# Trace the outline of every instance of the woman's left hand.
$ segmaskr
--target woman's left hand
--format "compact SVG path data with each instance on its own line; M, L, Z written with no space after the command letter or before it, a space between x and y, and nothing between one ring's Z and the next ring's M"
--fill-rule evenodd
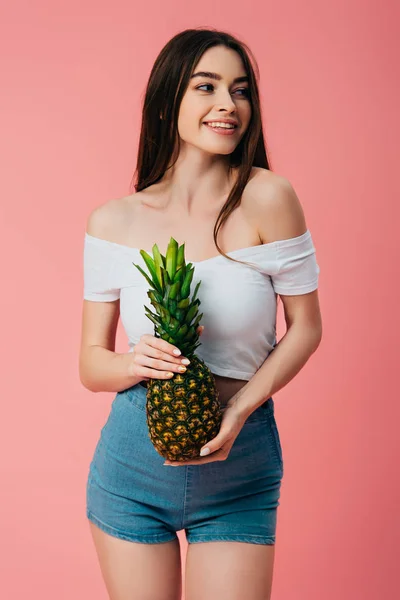
M247 417L239 412L235 399L231 398L227 404L222 410L222 420L219 432L216 437L209 441L202 449L209 448L210 452L207 456L197 459L193 459L186 461L172 461L166 460L163 465L176 466L199 465L217 461L222 461L226 460L234 443L242 428Z

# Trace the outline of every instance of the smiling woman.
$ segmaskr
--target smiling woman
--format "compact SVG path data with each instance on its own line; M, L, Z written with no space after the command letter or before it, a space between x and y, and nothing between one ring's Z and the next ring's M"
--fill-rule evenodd
M246 45L227 33L208 28L188 29L174 36L158 54L146 88L133 194L97 206L88 217L84 248L84 301L80 363L81 382L93 391L116 391L110 414L100 436L90 465L87 486L87 515L110 599L130 597L181 597L181 585L178 531L185 530L188 544L185 598L190 600L270 597L283 460L272 395L290 380L317 348L320 331L317 291L319 270L313 242L297 197L287 179L270 171L263 135L255 61ZM206 438L210 454L193 458L169 470L149 439L148 381L160 380L152 389L152 425L171 456L177 456L177 446L196 434L196 413L206 414L210 399L202 374L194 368L182 398L179 374L187 357L180 353L176 324L187 322L186 336L194 341L196 328L184 306L185 296L173 298L171 280L157 302L160 308L157 330L146 316L149 286L133 264L143 265L143 249L167 248L171 237L185 246L185 256L194 258L193 288L201 280L199 292L204 330L197 352L212 373L224 409L220 428L214 439ZM279 344L276 338L277 294L282 294L288 308L288 331ZM119 317L128 338L129 352L115 353L115 337ZM176 278L185 274L176 267Z
M225 94L234 97L230 102L235 104L235 113L231 116L211 114L201 121L202 125L217 135L233 137L232 142L236 145L248 126L251 110L249 99L249 76L244 73L225 82L223 75L212 71L201 70L201 59L200 66L190 77L190 85L182 100L180 114L180 118L184 126L187 125L185 119L187 105L191 111L204 111L208 105L211 111L215 111L215 98L221 97L225 98ZM188 124L191 117L193 113L188 113ZM206 82L208 78L216 83ZM239 72L244 67L238 66ZM202 81L198 86L197 80ZM239 87L239 83L246 84ZM179 130L180 136L182 137L181 131Z

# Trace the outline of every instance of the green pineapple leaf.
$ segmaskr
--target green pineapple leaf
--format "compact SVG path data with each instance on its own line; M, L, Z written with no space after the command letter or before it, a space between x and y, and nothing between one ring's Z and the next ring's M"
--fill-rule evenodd
M185 263L184 253L185 251L185 243L184 243L180 246L179 247L177 255L177 267L178 269L184 265Z
M161 315L163 323L166 323L168 318L169 321L171 318L167 310L162 306L160 307L161 311Z
M162 303L163 298L162 297L156 290L148 290L147 293L147 295L151 301Z
M181 326L176 333L176 337L180 340L187 336L186 335L188 330L188 328L187 324L185 324Z
M156 302L152 302L152 304L156 311L158 315L162 316L162 311L165 310L163 306L160 303Z
M174 283L179 281L179 282L183 281L185 273L185 267L181 266L182 267L178 267L177 271L175 274L173 281Z
M173 280L176 271L177 263L178 244L175 239L171 237L167 250L166 257L166 269L171 280Z
M162 325L162 322L160 317L151 312L148 312L146 315L155 325L160 326Z
M195 329L196 330L197 330L197 326L198 327L202 317L203 317L203 313L199 314L201 315L198 315L196 319L192 325Z
M177 303L177 307L180 309L183 309L188 307L190 303L190 302L189 298L185 298L181 300Z
M152 249L154 260L155 269L157 281L158 281L161 289L163 289L164 284L162 271L161 268L164 267L163 261L158 247L155 243L152 248Z
M168 301L168 306L170 311L173 315L176 313L177 307L177 301L173 299L169 298Z
M148 306L146 305L144 305L145 309L146 312L150 314L154 314L152 315L155 316L159 321L159 317L153 313L152 312Z
M169 297L171 300L175 300L181 288L181 282L179 281L172 284L170 290Z
M191 322L193 318L197 315L198 311L198 307L197 305L193 305L189 310L186 316L186 320L189 324Z
M179 321L172 316L171 317L170 324L169 329L170 327L170 331L174 332L174 333L179 329L180 325Z
M160 324L159 323L159 319L155 316L150 311L145 315L156 325ZM144 308L147 309L146 305L144 305Z
M197 331L196 330L193 325L188 328L188 331L185 337L185 339L192 342L194 339L194 338L198 337Z
M183 323L185 319L186 314L186 310L177 308L177 309L175 312L175 318L181 323Z
M192 299L192 303L193 302L196 300L198 290L200 286L201 282L201 279L196 285Z
M151 287L152 288L156 288L161 294L161 290L158 283L156 279L154 280L156 281L152 281L149 277L140 266L134 263L132 263L141 273L146 279Z
M154 260L153 259L145 250L140 250L140 253L149 271L151 277L154 283L157 282L157 277Z
M162 300L164 305L167 305L170 291L171 286L172 285L168 284L165 286L164 293Z
M167 270L163 267L161 267L161 271L164 283L164 287L167 285L171 285L172 283L172 281L169 275Z
M184 298L188 297L190 292L190 287L193 276L194 270L194 268L189 268L189 264L188 266L188 271L183 282L181 292L181 297Z

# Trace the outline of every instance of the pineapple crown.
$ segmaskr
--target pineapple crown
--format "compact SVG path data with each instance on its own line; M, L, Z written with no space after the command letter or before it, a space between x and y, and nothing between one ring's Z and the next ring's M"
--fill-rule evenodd
M156 315L145 305L146 316L155 324L155 337L159 337L179 347L183 355L190 358L197 347L201 345L197 329L203 314L198 315L198 308L201 301L196 297L201 281L197 283L192 299L190 300L190 288L194 272L194 267L191 262L186 265L184 256L185 244L179 246L176 240L171 237L165 257L161 254L156 243L152 249L153 258L144 250L139 251L148 269L149 275L137 264L132 263L148 281L150 288L147 293L151 303L155 309Z

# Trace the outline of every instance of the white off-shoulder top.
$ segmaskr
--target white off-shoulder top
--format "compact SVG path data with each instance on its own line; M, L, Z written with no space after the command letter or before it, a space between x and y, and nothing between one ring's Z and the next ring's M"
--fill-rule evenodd
M233 262L220 255L198 262L187 260L195 267L191 288L191 298L197 282L201 281L197 296L200 300L199 313L204 313L200 324L205 326L196 353L207 365L214 374L249 381L276 345L276 333L277 295L297 295L307 293L317 289L320 269L316 261L316 254L309 229L303 235L236 250L226 253L233 258L250 262L253 266ZM138 248L127 246L95 237L85 232L84 247L84 300L106 302L120 300L120 317L128 339L129 353L144 333L154 334L154 326L145 313L144 304L154 311L147 294L149 284L133 263L139 264L147 274L147 268Z

